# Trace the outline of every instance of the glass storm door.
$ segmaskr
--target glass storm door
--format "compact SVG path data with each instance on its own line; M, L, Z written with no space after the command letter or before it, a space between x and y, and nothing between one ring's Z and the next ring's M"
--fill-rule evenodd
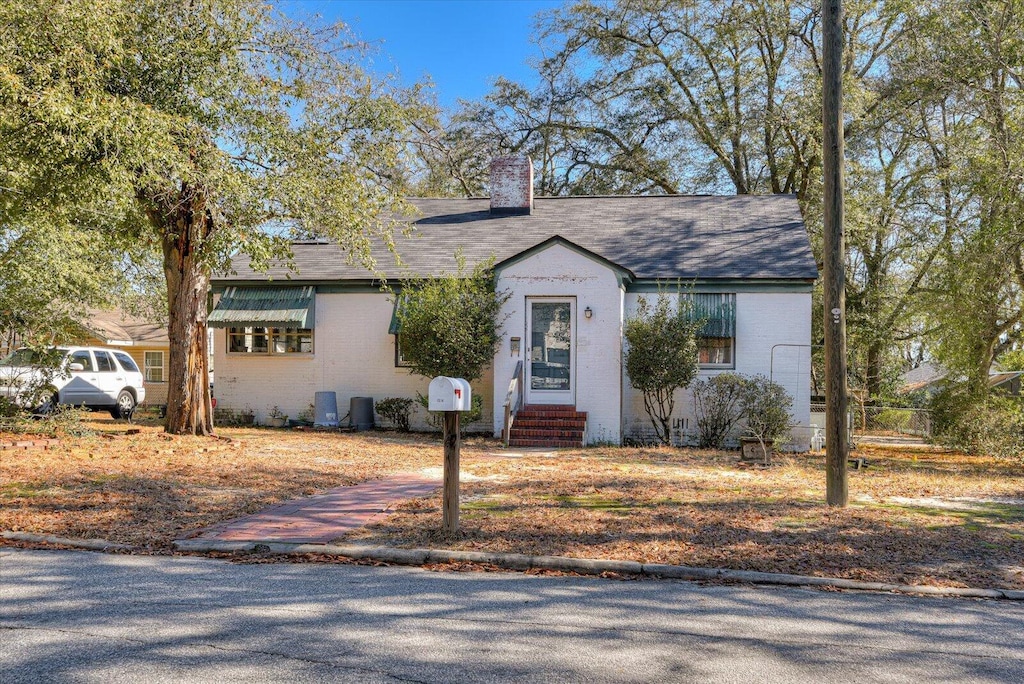
M526 402L530 404L575 404L575 299L528 298L527 303Z

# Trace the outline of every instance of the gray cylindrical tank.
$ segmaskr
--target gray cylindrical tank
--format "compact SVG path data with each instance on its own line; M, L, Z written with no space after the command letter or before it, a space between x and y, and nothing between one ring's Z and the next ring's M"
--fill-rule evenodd
M315 392L314 411L314 426L319 427L339 427L339 422L336 391L319 391Z
M350 424L359 431L368 430L374 428L374 410L372 397L352 397L350 403Z

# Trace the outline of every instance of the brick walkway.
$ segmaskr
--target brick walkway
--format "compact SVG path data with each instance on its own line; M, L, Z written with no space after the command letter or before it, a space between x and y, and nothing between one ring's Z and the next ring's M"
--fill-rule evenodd
M335 488L323 494L290 501L271 507L252 515L218 524L205 529L194 538L221 541L247 541L311 543L326 543L356 529L366 526L375 518L382 515L397 502L430 494L443 484L440 479L416 473L405 473L358 485Z

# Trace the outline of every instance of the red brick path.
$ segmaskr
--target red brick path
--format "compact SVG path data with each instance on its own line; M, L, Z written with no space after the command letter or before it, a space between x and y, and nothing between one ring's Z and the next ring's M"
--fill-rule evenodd
M373 518L384 515L397 502L430 494L441 485L441 479L414 473L406 473L358 485L335 488L323 494L290 501L268 508L258 513L209 527L198 534L197 539L224 541L263 541L309 543L325 543L370 523Z

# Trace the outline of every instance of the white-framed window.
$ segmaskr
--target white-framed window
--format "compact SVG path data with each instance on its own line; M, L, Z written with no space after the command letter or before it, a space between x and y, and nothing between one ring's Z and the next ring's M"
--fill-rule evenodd
M734 364L734 356L733 352L734 342L734 337L707 337L698 339L698 360L701 368L732 368Z
M165 355L163 351L144 351L144 378L146 382L165 382Z
M268 354L272 355L293 354L311 354L313 350L313 329L300 328L234 327L228 327L227 332L227 353L242 354Z

